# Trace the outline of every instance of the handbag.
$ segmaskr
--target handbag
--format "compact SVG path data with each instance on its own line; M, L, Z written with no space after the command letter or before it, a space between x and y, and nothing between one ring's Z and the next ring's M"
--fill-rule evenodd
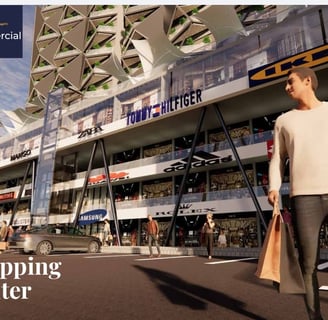
M305 288L304 281L297 254L289 225L283 221L278 204L275 204L274 206L272 219L270 221L262 249L260 255L255 275L261 279L265 279L272 280L274 285L280 293L299 294L305 294Z

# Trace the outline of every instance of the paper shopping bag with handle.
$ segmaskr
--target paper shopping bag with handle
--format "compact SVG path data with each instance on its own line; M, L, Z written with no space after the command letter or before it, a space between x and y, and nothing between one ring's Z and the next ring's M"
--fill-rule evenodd
M274 281L280 283L280 260L281 238L280 217L280 213L278 205L275 205L274 208L273 215L268 226L262 249L260 255L255 275L262 279L266 279Z
M280 293L299 294L305 294L305 289L303 277L293 239L289 225L283 221L278 204L274 205L272 220L271 219L260 255L257 268L255 275L262 279L272 280L274 285Z
M305 294L305 288L304 281L301 269L299 263L297 252L295 248L294 242L290 228L288 224L281 221L281 244L280 267L280 282L277 286L280 293L297 294Z

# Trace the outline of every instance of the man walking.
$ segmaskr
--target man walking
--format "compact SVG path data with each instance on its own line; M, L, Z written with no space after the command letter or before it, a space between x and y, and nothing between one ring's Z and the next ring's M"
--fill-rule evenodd
M316 96L315 91L318 85L317 77L312 69L304 67L297 67L289 71L285 90L290 97L297 102L297 106L277 118L274 131L274 146L273 155L270 162L269 179L270 185L268 199L272 205L279 200L279 191L282 181L285 160L289 156L290 186L290 191L292 219L306 291L304 297L309 320L322 320L320 305L317 271L319 255L319 235L322 224L328 214L328 159L326 155L328 148L328 103L320 101Z
M159 227L157 221L153 220L151 215L148 215L147 231L148 235L148 244L150 253L150 257L153 257L152 244L153 240L154 242L158 252L158 256L159 258L161 254L160 250L160 247L158 243L159 229Z

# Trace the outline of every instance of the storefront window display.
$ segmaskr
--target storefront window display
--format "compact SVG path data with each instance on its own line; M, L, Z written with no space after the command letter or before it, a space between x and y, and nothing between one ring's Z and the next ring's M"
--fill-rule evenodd
M132 149L127 151L126 151L116 154L114 154L113 158L113 162L114 164L118 164L136 160L140 159L140 149Z
M159 229L159 237L158 242L160 246L164 246L166 241L167 233L171 222L170 218L163 218L159 219L155 218L155 219L158 223ZM148 246L147 221L148 220L143 220L141 224L141 245L144 246Z
M248 122L239 123L234 125L227 128L229 132L230 136L234 143L236 147L250 144L251 142L250 130L250 126ZM226 138L224 131L222 129L210 131L208 137L209 143L213 145L213 151L216 151L230 148L229 144Z
M147 199L150 198L162 198L167 197L172 195L172 188L173 184L172 182L172 178L168 178L164 179L161 179L148 181L143 183L143 198Z
M218 232L223 231L226 237L227 243L227 247L258 247L257 232L257 227L255 213L254 216L232 215L223 215L225 217L215 218L216 227ZM217 237L216 240L217 243Z
M220 190L235 190L242 189L246 187L246 183L245 182L242 174L237 167L235 167L224 169L210 172L210 191L212 192ZM253 184L254 180L254 172L251 165L245 165L245 172L251 184Z
M152 145L145 147L143 152L145 158L150 157L166 154L172 152L172 143L171 141L167 141L165 142L164 142Z

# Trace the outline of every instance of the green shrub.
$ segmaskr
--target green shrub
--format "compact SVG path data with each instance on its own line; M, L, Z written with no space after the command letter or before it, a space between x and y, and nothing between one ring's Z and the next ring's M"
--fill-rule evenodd
M205 36L203 39L203 43L210 43L211 41L209 36Z
M194 43L194 41L192 37L188 37L186 40L185 44L188 45L193 45Z

